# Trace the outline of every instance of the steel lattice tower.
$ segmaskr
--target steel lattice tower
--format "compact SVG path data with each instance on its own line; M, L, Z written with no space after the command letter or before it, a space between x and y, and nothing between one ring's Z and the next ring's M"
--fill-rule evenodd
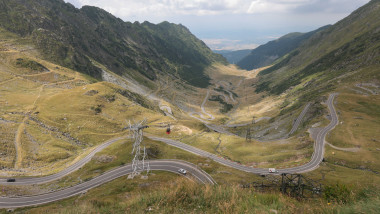
M150 169L149 164L150 163L145 161L148 159L145 146L144 145L141 149L141 143L143 140L143 129L149 127L144 125L146 121L147 120L144 120L139 123L137 123L133 125L129 122L129 129L132 135L132 139L134 139L132 154L134 154L134 157L132 163L132 169L133 171L131 175L132 178L137 175L146 170L148 175Z

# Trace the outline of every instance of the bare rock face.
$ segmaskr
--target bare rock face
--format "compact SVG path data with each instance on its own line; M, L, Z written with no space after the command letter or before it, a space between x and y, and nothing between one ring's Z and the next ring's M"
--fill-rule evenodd
M84 6L79 10L72 5L61 0L41 0L37 1L21 0L1 0L0 5L0 27L24 37L31 39L31 41L47 60L78 71L100 80L102 79L102 69L91 62L95 60L111 71L119 75L140 75L136 80L143 84L148 80L157 80L158 75L167 75L171 76L175 74L185 81L195 86L208 88L210 79L205 72L205 68L215 62L226 64L228 63L221 55L213 53L204 42L197 38L183 25L164 22L156 25L148 22L125 22L102 9L91 6Z

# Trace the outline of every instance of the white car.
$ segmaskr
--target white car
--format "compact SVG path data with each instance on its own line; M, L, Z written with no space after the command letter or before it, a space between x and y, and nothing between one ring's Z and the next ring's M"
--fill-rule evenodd
M184 175L188 174L187 173L187 171L186 170L181 168L181 169L178 170L178 172Z
M278 171L274 168L269 168L269 173L276 173Z

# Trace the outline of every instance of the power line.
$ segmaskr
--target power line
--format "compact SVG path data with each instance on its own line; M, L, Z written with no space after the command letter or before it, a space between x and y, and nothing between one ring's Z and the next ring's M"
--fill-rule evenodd
M133 149L132 150L132 154L134 154L134 157L132 161L132 168L133 172L127 177L131 179L135 176L146 170L148 175L150 170L149 163L149 162L145 161L149 158L148 157L145 146L144 145L141 149L141 144L143 140L143 129L150 127L146 125L145 126L146 121L146 119L144 120L139 122L132 125L131 124L129 120L129 129L131 133L132 131L132 139L134 139Z

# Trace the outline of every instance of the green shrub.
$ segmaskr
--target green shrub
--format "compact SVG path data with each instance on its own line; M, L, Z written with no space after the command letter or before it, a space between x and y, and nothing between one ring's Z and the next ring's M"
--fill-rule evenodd
M330 186L326 186L324 190L324 197L327 201L332 202L334 202L333 201L338 203L345 204L351 202L353 198L353 195L351 189L348 188L345 184L341 184L337 183L337 184Z
M94 107L91 107L91 110L95 111L95 114L98 114L102 112L102 109L103 105L98 105Z
M209 101L217 101L224 106L220 109L221 114L222 113L226 113L232 109L233 107L233 105L225 102L220 95L214 96L216 95L214 95L209 98Z
M27 59L19 58L18 58L16 62L16 66L23 68L27 68L32 70L34 71L43 72L47 72L50 70L46 68L46 67L39 63L35 61Z

